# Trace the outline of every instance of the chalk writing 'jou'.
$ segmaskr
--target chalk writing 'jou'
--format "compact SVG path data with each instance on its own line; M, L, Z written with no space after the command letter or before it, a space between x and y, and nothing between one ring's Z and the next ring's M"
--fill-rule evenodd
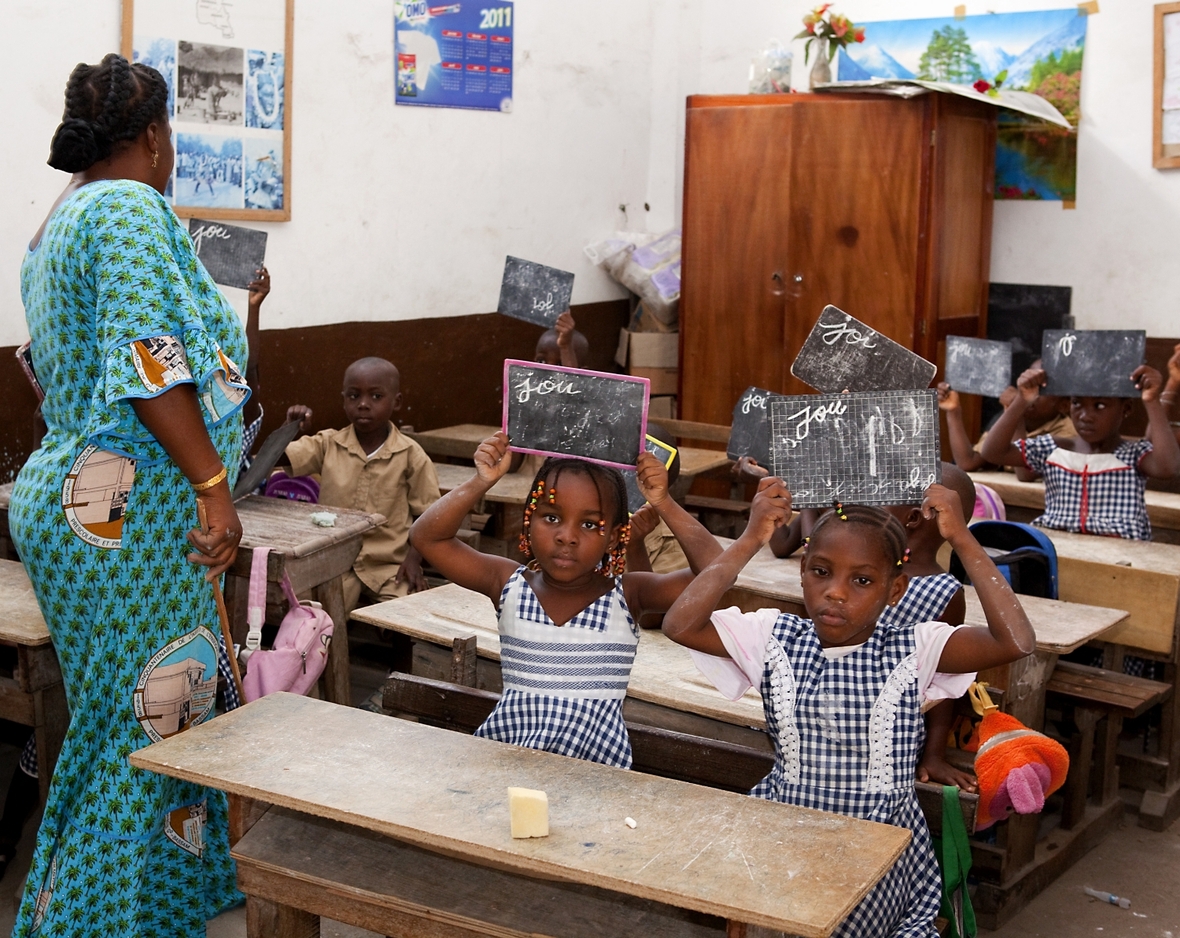
M543 379L534 383L527 377L523 377L517 385L517 402L522 403L527 403L533 394L542 395L554 394L577 395L583 393L575 388L572 381L560 379Z

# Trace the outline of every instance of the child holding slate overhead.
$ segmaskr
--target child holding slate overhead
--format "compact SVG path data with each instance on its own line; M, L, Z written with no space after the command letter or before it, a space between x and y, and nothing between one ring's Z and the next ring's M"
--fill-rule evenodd
M1070 397L1070 414L1077 438L1043 436L1010 442L1027 409L1037 400L1048 376L1043 368L1030 368L1017 380L1019 393L1011 401L985 441L981 455L991 463L1024 467L1043 474L1045 482L1045 511L1033 524L1059 530L1150 541L1151 531L1144 496L1146 478L1168 479L1180 472L1180 451L1159 398L1163 380L1159 371L1141 364L1130 376L1139 392L1148 417L1147 436L1141 440L1126 440L1120 435L1121 424L1130 411L1130 401L1124 397Z
M511 462L507 437L501 431L483 442L475 453L476 476L440 499L417 520L411 532L412 541L425 558L453 583L484 593L498 609L505 694L475 735L629 769L633 759L621 709L639 636L636 623L645 612L664 612L695 576L691 569L668 575L622 572L629 531L626 488L618 470L574 458L548 458L536 476L525 515L520 550L532 559L527 567L472 549L455 537L464 518L506 472ZM639 490L681 541L694 568L700 569L721 552L719 545L705 529L668 496L666 471L656 457L644 452L637 463Z
M942 880L914 788L914 773L925 735L920 708L924 700L962 695L978 670L1012 662L1034 651L1035 633L1009 585L965 526L959 495L938 484L927 488L921 514L937 520L939 532L953 547L976 584L988 627L952 627L940 622L889 624L882 615L905 594L908 578L904 570L906 535L898 520L878 508L842 504L820 518L810 536L801 571L807 619L770 608L742 614L736 607L713 611L745 565L790 517L791 495L780 478L766 478L760 483L746 531L687 587L665 616L663 630L671 639L690 648L701 671L730 699L736 699L752 686L760 688L776 753L773 771L750 792L754 796L909 828L914 836L906 852L834 933L838 936L933 936Z
M574 368L585 367L589 356L589 344L584 334L578 331L570 310L566 310L560 314L555 325L543 332L536 345L534 360L540 363Z

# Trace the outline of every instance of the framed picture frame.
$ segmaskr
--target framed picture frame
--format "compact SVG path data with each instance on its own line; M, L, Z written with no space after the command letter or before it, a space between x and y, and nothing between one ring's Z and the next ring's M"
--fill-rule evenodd
M1154 5L1153 146L1153 166L1158 169L1180 168L1180 1Z
M178 217L216 220L287 221L291 218L291 160L294 0L123 0L121 52L127 59L157 67L169 83L169 113L177 159L167 193Z

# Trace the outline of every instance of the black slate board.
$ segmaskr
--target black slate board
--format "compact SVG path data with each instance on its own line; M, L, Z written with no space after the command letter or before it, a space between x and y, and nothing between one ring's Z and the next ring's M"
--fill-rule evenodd
M257 278L257 272L264 264L267 239L267 232L231 225L221 222L191 218L189 222L189 232L194 244L195 252L205 266L213 280L220 285L244 289Z
M1044 394L1062 396L1112 397L1132 398L1141 396L1129 375L1145 361L1146 332L1139 330L1047 330L1043 334L1041 355L1048 380L1042 390Z
M642 508L647 502L640 490L637 481L637 473L635 469L626 468L621 470L627 490L628 500L628 513L633 514ZM666 468L670 467L677 453L676 449L649 435L645 438L645 451L653 454L663 462Z
M939 421L936 390L930 389L777 397L771 404L773 472L788 484L794 508L828 507L836 498L847 504L888 505L921 503L927 486L941 480Z
M266 438L247 471L240 476L231 496L235 500L248 496L267 480L285 451L286 447L298 437L300 421L294 420L279 427Z
M497 311L502 314L548 328L554 326L561 313L569 309L575 274L508 255L505 265Z
M751 386L741 395L733 410L730 435L727 447L727 456L735 461L743 456L753 457L761 466L769 468L770 462L770 401L780 396L769 391Z
M621 468L634 467L645 440L649 392L648 379L546 365L509 359L504 363L503 404L503 426L513 450L544 455L572 456Z
M825 307L791 367L793 375L823 393L926 388L934 378L936 366L834 306Z
M948 336L946 340L945 363L944 373L946 382L956 391L996 398L1012 383L1012 343L959 336Z

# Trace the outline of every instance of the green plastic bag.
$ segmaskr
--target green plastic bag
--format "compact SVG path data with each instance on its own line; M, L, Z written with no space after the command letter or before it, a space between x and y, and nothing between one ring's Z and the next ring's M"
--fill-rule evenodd
M976 920L967 887L967 879L971 866L971 854L966 827L959 804L959 789L954 786L943 786L942 836L933 838L934 847L942 872L942 895L939 915L949 921L947 938L975 938L977 931Z

